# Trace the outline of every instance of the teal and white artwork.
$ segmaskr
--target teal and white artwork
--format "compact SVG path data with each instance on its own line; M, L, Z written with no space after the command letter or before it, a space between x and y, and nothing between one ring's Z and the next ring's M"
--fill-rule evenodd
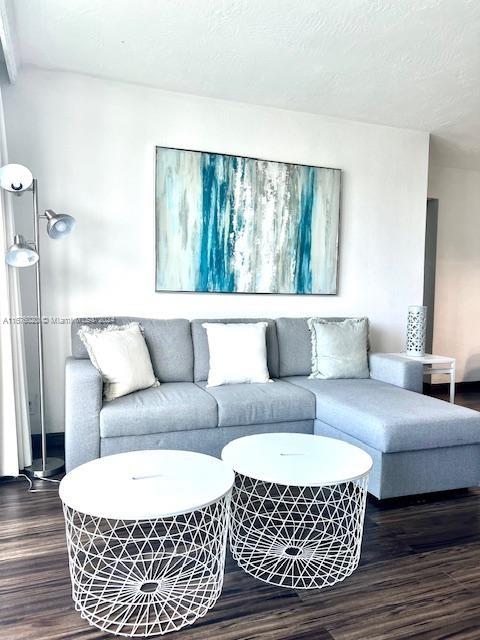
M337 290L337 273L341 170L255 159L240 156L156 147L156 291L301 294L335 294Z

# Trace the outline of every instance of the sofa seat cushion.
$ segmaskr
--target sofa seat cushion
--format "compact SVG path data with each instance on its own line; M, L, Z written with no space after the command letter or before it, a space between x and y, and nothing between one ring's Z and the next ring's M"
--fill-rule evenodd
M268 383L254 383L232 384L206 388L206 382L197 382L198 386L212 396L218 405L218 423L220 427L260 424L315 419L315 397L308 391L282 381L275 380Z
M397 387L386 383L371 379L311 380L305 376L287 377L288 382L314 393L316 397L316 418L382 452L395 452L426 449L480 443L480 413L475 411Z
M217 405L213 397L192 382L172 382L163 384L159 387L147 389L127 395L104 404L100 413L100 434L102 438L109 437L140 435L217 427Z

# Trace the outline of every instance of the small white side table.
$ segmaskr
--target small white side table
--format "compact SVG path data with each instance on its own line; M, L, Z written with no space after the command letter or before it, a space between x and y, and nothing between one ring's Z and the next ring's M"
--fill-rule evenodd
M399 356L408 360L419 362L423 365L424 376L430 376L438 374L445 374L450 376L450 393L449 395L451 404L455 402L455 377L456 359L451 357L437 355L427 354L423 356L414 357L408 356L404 353L393 353L392 355Z
M66 475L60 486L60 497L63 503L73 598L76 608L89 623L109 633L131 637L145 637L163 634L191 624L213 607L221 592L223 581L230 498L234 475L227 465L216 458L193 452L156 450L118 454L94 460L78 467Z
M361 449L343 441L316 435L289 433L271 433L247 436L230 442L222 451L222 459L235 470L235 482L232 492L230 528L230 541L232 553L241 568L259 580L282 587L297 589L317 589L335 584L349 576L358 567L362 539L368 477L372 464L372 458Z

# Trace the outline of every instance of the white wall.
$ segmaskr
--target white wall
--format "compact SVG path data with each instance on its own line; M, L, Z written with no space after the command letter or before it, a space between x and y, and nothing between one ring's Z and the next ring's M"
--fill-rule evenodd
M480 180L480 171L452 168L432 164L429 173L429 196L439 200L436 280L435 292L434 353L457 357L457 380L476 381L480 380Z
M41 207L73 214L79 222L73 235L57 243L43 239L44 314L64 316L129 314L157 317L321 315L368 315L372 323L372 342L375 349L398 350L404 346L406 306L422 303L425 209L427 185L428 137L426 133L365 124L308 114L168 93L144 87L105 81L76 74L29 69L22 71L17 84L4 92L11 161L27 164L39 179ZM154 293L154 268L153 155L155 144L333 167L343 169L339 286L338 297ZM49 430L56 431L63 429L63 365L69 349L68 329L58 327L46 327L46 346Z

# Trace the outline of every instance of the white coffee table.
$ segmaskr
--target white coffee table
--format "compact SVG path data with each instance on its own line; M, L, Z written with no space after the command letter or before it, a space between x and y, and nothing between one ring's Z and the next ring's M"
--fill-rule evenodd
M190 624L207 613L219 597L223 582L229 504L234 475L228 465L213 457L190 452L161 450L132 452L105 457L86 463L67 474L60 484L60 497L63 502L73 598L76 608L89 623L109 633L132 637L143 637L166 633Z
M231 504L230 542L233 555L240 567L258 579L275 585L297 589L322 588L343 580L355 570L359 563L366 500L368 475L373 461L366 452L340 440L305 434L274 433L249 436L232 441L222 450L222 459L233 467L236 475Z

